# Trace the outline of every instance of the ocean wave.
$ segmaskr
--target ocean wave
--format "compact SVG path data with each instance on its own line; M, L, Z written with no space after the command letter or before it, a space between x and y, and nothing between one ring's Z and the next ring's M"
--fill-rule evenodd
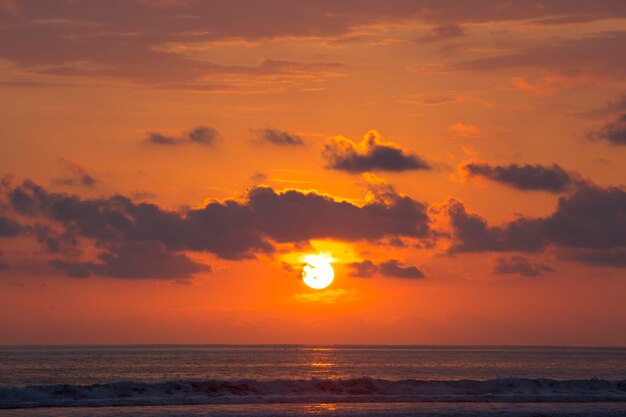
M154 383L147 383L128 381L89 385L54 385L19 387L0 387L0 409L51 407L82 407L223 404L298 403L329 402L345 403L438 402L601 402L609 401L626 402L626 380L612 381L596 379L574 380L503 378L482 381L472 380L439 381L431 380L410 380L392 381L365 377L349 379L276 380L272 381L247 380L229 381L212 380L198 381L174 381Z

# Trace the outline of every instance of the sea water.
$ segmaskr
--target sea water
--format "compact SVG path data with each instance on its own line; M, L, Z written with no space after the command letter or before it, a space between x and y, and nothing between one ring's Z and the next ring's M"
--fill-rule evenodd
M261 346L209 345L169 346L34 346L0 347L0 416L155 416L301 416L306 415L375 416L626 416L626 348L490 347L430 346L316 346L282 345Z

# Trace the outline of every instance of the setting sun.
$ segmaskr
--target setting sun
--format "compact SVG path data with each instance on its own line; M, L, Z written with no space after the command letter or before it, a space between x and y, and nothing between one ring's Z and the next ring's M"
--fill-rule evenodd
M329 286L332 282L334 278L334 271L330 261L333 259L325 255L307 255L304 259L305 264L302 273L302 278L305 284L311 288L316 289L323 289Z

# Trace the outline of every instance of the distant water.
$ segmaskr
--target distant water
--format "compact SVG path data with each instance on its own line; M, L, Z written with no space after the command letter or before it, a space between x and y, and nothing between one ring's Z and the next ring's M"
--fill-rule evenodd
M72 416L145 416L280 416L326 415L349 416L555 416L626 416L626 348L486 347L414 346L298 346L290 345L250 346L70 346L0 347L0 416Z

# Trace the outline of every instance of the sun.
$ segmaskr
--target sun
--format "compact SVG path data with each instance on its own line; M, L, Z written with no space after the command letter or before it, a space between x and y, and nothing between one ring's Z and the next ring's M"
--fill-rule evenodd
M322 289L328 287L332 282L334 278L334 271L331 264L332 258L322 254L305 256L303 260L305 264L302 273L302 278L305 284L311 288L316 289Z

